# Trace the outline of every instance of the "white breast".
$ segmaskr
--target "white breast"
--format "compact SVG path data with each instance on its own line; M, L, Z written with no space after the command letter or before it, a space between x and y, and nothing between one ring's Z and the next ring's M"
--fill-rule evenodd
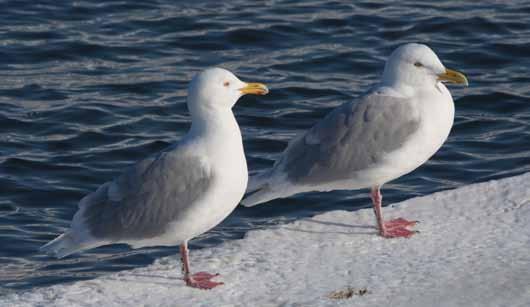
M245 192L248 180L248 171L242 143L241 133L234 119L229 126L225 127L213 134L208 136L208 140L204 139L202 149L209 162L213 176L213 182L211 187L208 191L193 207L184 217L173 223L170 230L167 235L171 237L173 242L167 244L177 244L183 241L197 236L209 230L214 227L227 217L239 203Z
M372 177L372 181L370 186L376 185L380 185L400 177L412 171L423 164L438 151L449 135L454 119L454 104L451 95L445 86L439 82L438 87L428 92L417 93L413 101L419 113L420 119L420 125L418 129L402 147L391 153L385 158L383 163L365 175Z

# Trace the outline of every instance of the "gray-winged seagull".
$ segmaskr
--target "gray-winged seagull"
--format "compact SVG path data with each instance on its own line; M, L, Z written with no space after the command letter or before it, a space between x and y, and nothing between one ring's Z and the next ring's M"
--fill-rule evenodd
M251 177L247 192L254 192L242 201L244 205L251 206L271 200L303 192L371 188L371 196L380 235L384 237L408 237L415 233L406 228L416 223L400 218L384 222L382 215L380 186L412 171L427 161L442 145L447 138L453 124L454 114L454 104L450 93L442 81L468 85L466 77L461 73L445 68L436 55L429 47L419 44L406 44L395 50L387 61L380 83L356 100L342 105L332 111L309 130L292 140L272 168Z
M229 71L219 68L211 68L200 73L191 81L188 91L187 103L193 124L186 136L173 146L128 168L117 178L100 186L96 191L84 197L79 203L79 208L66 232L44 246L43 250L58 257L64 257L72 253L112 243L125 243L135 247L162 245L180 245L183 272L185 281L188 286L204 289L209 289L221 284L210 279L218 275L201 272L191 275L189 264L187 242L217 225L232 212L244 195L248 179L247 167L240 130L231 109L242 95L249 94L265 95L269 90L263 84L242 82Z

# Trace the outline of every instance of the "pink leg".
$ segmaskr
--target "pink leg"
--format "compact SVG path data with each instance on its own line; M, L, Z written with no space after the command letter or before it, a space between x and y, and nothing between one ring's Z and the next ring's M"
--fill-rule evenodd
M189 257L189 253L186 241L184 243L180 245L180 250L182 265L182 272L184 276L184 280L187 286L200 289L211 289L224 283L220 282L216 282L210 280L220 274L212 274L205 272L200 272L193 274L190 273Z
M380 235L386 238L405 237L407 238L413 235L417 231L411 231L406 228L412 226L418 222L414 221L409 221L405 219L401 218L396 219L384 222L382 215L382 197L379 186L376 186L371 189L371 195Z

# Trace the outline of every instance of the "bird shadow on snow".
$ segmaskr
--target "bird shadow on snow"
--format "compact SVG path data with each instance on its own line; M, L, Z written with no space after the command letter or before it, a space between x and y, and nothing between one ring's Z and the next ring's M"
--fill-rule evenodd
M340 227L348 229L347 231L324 231L286 227L282 227L282 229L301 232L310 233L336 234L351 235L372 235L377 234L377 229L375 226L363 225L354 225L342 223L318 220L313 218L305 220L304 222L317 224L334 227ZM152 274L132 273L126 277L122 276L118 277L109 277L109 278L117 281L138 283L153 284L164 286L179 286L184 285L182 278L183 277Z
M313 219L308 219L303 222L319 224L329 226L343 227L351 229L366 229L366 231L322 231L305 229L286 227L282 228L287 230L294 231L310 233L322 233L333 234L356 235L372 235L377 234L377 228L373 226L363 225L353 225L341 223L324 221Z
M180 286L184 285L183 279L180 277L168 276L152 274L147 274L129 273L126 277L124 276L113 277L109 276L108 279L123 282L131 282L136 283L149 284L153 285L154 284L164 286Z

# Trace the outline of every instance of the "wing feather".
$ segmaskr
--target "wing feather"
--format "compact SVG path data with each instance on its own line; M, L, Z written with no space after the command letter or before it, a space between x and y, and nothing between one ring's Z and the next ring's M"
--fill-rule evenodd
M419 127L419 119L410 102L406 99L382 94L378 91L369 93L356 101L344 104L336 108L309 130L292 141L274 168L286 174L290 182L305 184L316 184L339 180L350 179L355 172L361 171L380 161L384 156L400 147Z
M96 191L88 195L79 202L80 209L74 218L73 227L77 224L87 228L91 236L100 239L115 241L131 239L144 239L157 236L164 233L169 223L176 220L191 206L204 195L211 186L213 175L208 163L196 155L176 146L173 150L163 152L154 157L143 160L127 169L113 181L105 183Z

